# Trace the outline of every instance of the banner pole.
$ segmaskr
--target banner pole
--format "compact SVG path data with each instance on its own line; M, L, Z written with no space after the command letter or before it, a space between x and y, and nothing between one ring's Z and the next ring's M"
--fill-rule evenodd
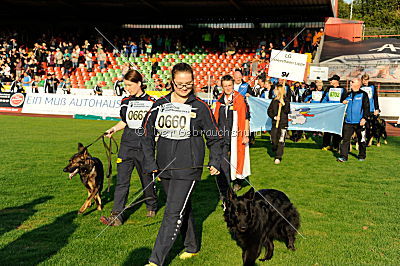
M280 127L279 126L280 119L282 106L281 102L279 102L278 114L277 117L276 128ZM286 80L285 78L283 81L283 86L286 91L286 89L285 84Z

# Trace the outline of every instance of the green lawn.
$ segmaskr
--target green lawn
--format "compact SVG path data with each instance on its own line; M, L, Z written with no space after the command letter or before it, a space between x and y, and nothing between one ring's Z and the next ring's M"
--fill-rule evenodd
M0 116L1 134L0 141L2 164L0 168L1 199L0 204L0 265L34 264L85 265L143 265L150 254L162 217L165 196L160 195L160 211L154 219L144 217L146 212L144 204L130 212L130 217L124 226L108 228L97 238L95 237L106 227L99 222L100 215L108 215L112 207L112 194L103 193L103 201L107 202L102 213L92 207L84 215L77 215L77 211L82 204L87 194L77 176L71 182L62 171L69 158L76 150L78 142L89 143L114 122L49 118ZM274 258L270 261L258 265L301 265L398 264L400 260L400 214L399 210L400 180L399 166L400 158L400 138L389 138L389 145L368 148L366 162L358 162L353 156L349 156L349 162L344 164L336 163L333 153L319 150L319 145L310 139L299 143L287 142L283 163L276 167L268 154L269 140L264 136L258 139L255 147L251 148L252 172L251 181L258 188L274 188L284 191L298 209L302 219L301 234L296 241L297 251L292 252L286 249L283 243L276 242ZM198 185L193 196L196 225L202 236L201 255L183 263L177 256L182 249L181 240L176 243L169 260L170 265L241 265L241 250L230 237L223 218L214 179L204 172L202 182ZM140 183L136 172L133 173L130 200L140 191ZM103 146L99 143L89 149L91 153L106 162Z

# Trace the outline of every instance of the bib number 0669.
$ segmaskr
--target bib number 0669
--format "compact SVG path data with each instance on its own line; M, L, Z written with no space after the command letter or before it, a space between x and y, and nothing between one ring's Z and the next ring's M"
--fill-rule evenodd
M143 120L144 116L146 112L147 111L142 110L138 111L138 110L136 111L129 111L128 114L128 119L131 120Z
M176 129L180 128L183 129L186 127L187 120L186 116L171 115L167 115L163 116L163 115L159 117L158 122L158 127L161 128L171 128Z

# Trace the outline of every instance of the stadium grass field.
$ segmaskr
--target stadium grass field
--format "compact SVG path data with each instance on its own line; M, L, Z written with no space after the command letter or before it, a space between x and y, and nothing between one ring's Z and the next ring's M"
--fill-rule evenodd
M57 265L141 265L145 264L153 246L162 217L165 198L161 193L160 200L161 209L155 219L146 218L144 205L129 211L130 216L125 225L115 228L109 228L96 238L105 227L99 221L100 215L108 215L112 207L112 194L103 193L103 200L106 204L102 213L91 207L84 215L77 215L77 211L82 204L87 194L77 175L71 182L62 170L71 155L76 152L77 142L89 143L114 123L109 121L100 121L9 116L0 116L0 122L2 130L0 139L2 162L0 169L1 198L0 205L0 265L34 264ZM321 265L398 264L400 257L399 201L400 181L399 167L400 157L400 137L392 137L388 139L389 144L379 148L375 146L368 149L366 162L359 162L351 155L348 163L342 164L336 162L333 153L319 150L319 145L310 139L297 143L287 142L284 159L281 165L275 166L272 158L268 155L269 141L267 136L258 137L255 147L251 147L252 172L251 181L258 188L274 188L284 191L299 210L302 220L301 234L296 241L297 251L293 252L286 249L283 243L275 242L275 253L272 261L257 265ZM193 196L194 210L197 228L202 232L202 248L199 256L183 263L177 256L182 249L182 241L177 242L169 258L170 265L241 265L241 250L230 237L223 218L214 178L205 171L202 180L197 187ZM106 162L103 146L99 142L89 149L92 154ZM138 176L134 170L129 202L140 189Z

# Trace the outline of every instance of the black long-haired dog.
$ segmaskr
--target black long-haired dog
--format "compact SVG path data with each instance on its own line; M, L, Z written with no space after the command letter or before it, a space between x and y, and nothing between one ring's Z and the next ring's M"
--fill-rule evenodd
M272 189L264 189L257 192L252 188L242 196L237 196L233 190L229 188L227 196L223 201L224 205L224 218L232 237L242 249L242 254L243 264L246 266L254 265L256 260L260 256L263 246L266 249L264 258L260 259L260 261L270 260L273 256L274 246L273 241L276 240L284 242L288 249L295 250L294 246L296 231L300 226L300 216L296 209L285 194L280 191ZM286 220L281 216L282 214Z

